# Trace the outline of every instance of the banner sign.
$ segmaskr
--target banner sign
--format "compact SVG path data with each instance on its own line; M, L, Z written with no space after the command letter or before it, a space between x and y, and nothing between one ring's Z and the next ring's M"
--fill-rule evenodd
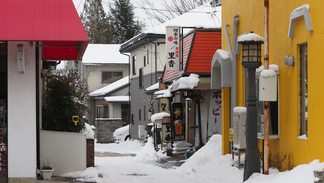
M169 71L179 71L180 67L180 58L179 60L180 55L179 50L180 52L180 27L171 26L167 26L166 29L166 70Z
M183 118L183 107L182 103L173 103L172 106L172 122L174 126L174 141L178 141L186 139L185 138L184 132L185 128Z

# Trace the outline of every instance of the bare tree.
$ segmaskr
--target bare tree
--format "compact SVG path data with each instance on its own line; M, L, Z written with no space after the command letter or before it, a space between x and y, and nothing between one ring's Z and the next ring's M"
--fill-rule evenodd
M157 8L155 4L152 0L141 0L140 4L137 5L142 7L140 7L140 8L144 9L147 16L161 23L163 23L168 20L172 19L197 7L211 0L162 0L162 8Z

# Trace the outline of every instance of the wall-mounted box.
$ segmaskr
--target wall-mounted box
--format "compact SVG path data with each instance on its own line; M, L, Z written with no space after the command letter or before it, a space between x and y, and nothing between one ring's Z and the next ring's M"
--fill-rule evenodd
M18 44L17 47L17 68L18 72L23 74L24 72L25 74L25 57L23 44Z
M275 71L271 69L267 70L263 70L260 74L259 79L259 101L277 101L277 75Z

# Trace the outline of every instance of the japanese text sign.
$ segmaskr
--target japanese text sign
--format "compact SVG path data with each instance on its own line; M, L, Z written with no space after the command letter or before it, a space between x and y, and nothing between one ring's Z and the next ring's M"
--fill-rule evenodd
M179 60L180 54L180 29L179 27L171 26L167 26L166 29L166 70L177 71L179 70L180 66Z

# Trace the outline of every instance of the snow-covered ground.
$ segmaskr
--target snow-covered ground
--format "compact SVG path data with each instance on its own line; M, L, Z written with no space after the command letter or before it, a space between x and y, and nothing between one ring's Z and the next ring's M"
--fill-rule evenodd
M213 135L208 143L183 163L180 167L172 166L167 167L158 162L162 159L168 160L168 157L160 152L156 153L153 149L152 138L144 145L138 141L128 141L118 144L96 144L95 150L97 154L114 153L118 155L108 157L102 156L96 156L95 161L96 167L86 169L85 171L69 173L63 176L77 178L82 181L105 183L118 183L122 182L141 183L166 183L164 182L173 183L237 183L243 181L243 170L232 166L233 162L230 155L221 156L221 135ZM321 163L317 160L308 164L297 166L292 171L279 172L272 168L269 175L265 175L257 173L253 174L246 183L313 183L315 179L313 173L314 170L324 170L324 163Z

